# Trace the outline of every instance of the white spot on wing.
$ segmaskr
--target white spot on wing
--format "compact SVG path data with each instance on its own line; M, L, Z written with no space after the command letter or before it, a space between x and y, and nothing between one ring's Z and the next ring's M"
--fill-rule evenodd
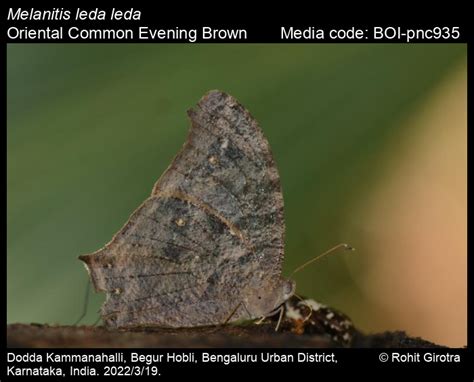
M215 156L211 156L208 158L208 162L213 165L215 165L217 162L218 161L216 157Z
M186 224L185 220L184 220L181 218L180 218L176 220L175 223L177 225L181 227L185 225Z

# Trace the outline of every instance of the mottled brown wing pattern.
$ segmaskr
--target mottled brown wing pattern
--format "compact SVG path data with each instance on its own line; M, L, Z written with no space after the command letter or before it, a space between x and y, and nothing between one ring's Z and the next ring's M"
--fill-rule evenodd
M247 110L232 97L222 92L211 92L200 101L195 109L188 112L192 125L187 142L168 169L156 183L152 194L180 192L193 197L202 203L211 206L224 218L237 228L255 251L262 255L263 267L269 272L280 276L283 258L284 244L284 232L283 199L278 172L268 143L257 123Z
M271 308L245 306L250 288L257 289L264 285L279 285L283 255L283 238L284 234L283 203L278 174L268 144L256 122L236 100L225 93L214 91L202 98L196 109L189 112L192 124L187 141L168 169L156 183L151 196L135 211L127 223L104 248L92 254L79 257L87 264L95 289L105 291L108 297L102 308L102 317L106 325L112 327L146 326L151 325L182 327L223 323L232 313L232 320L255 317L253 312Z

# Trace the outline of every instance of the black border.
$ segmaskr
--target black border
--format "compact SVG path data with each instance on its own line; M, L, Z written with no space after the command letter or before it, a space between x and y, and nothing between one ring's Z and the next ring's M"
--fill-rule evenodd
M303 373L309 372L308 378L316 378L326 373L333 377L340 368L352 371L360 368L371 369L376 373L404 375L409 371L420 370L425 376L428 371L435 372L437 376L445 375L453 378L453 371L467 373L472 360L473 332L469 324L473 316L472 295L472 281L469 276L472 272L474 261L468 258L468 347L463 349L387 349L387 353L395 352L406 353L421 352L461 354L462 363L418 363L396 364L379 362L378 357L382 349L317 349L318 352L335 352L340 361L338 365L305 363L299 364L240 364L232 366L202 365L198 364L188 367L181 364L172 364L164 366L164 374L174 377L192 375L208 378L209 374L223 376L227 375L242 376L253 379L254 373L261 372L267 377L274 375L280 376L287 375L297 379L306 378ZM249 39L238 43L369 43L405 43L397 40L374 40L369 39L361 41L345 40L323 40L281 41L277 28L282 25L293 25L297 27L320 26L324 29L353 26L364 28L376 25L387 26L398 25L404 27L429 27L435 25L451 26L456 25L460 26L462 36L459 40L437 41L432 40L411 42L436 43L466 43L468 54L468 175L470 166L469 144L470 140L469 127L472 119L469 115L473 107L469 92L472 86L469 71L472 70L473 54L469 46L471 42L471 30L465 21L433 22L370 22L322 21L320 16L306 23L299 21L294 23L286 21L282 23L267 16L265 23L244 21L234 22L222 22L209 15L205 18L199 19L193 14L191 23L184 21L187 17L167 15L164 9L157 11L141 5L142 21L135 23L163 28L179 26L183 28L195 28L203 25L215 27L243 27L249 31ZM53 351L57 353L89 353L117 351L104 349L95 350L89 349L6 349L6 331L2 336L2 361L6 363L6 355L8 351L20 354ZM3 47L2 51L4 70L4 90L5 100L2 105L5 122L4 136L5 140L5 154L4 158L5 184L7 180L6 173L7 166L6 127L7 120L6 95L7 84L6 45L11 42L6 37L6 31L11 22L6 22L5 12L2 25ZM5 194L5 223L4 236L5 244L5 259L3 271L4 289L3 294L5 300L1 317L6 328L6 291L7 267L6 218L8 213ZM124 353L137 352L159 354L180 349L118 349ZM256 353L263 349L208 349L214 353ZM123 43L124 41L57 41L48 41L48 43ZM273 352L297 353L303 349L268 349ZM108 23L102 22L99 27L120 27L120 22ZM189 43L188 41L147 41L147 43ZM236 43L236 41L209 40L198 42L211 43ZM97 22L83 22L83 27L98 28ZM47 41L39 40L31 41L14 41L14 43L42 43ZM7 365L3 365L0 379L4 380ZM53 27L66 24L59 22L47 23ZM468 199L468 216L470 216L470 205ZM200 354L204 350L198 349L195 353ZM36 7L50 10L50 7ZM134 42L144 43L144 41L125 41ZM470 225L468 220L468 238ZM470 248L468 239L468 255ZM70 6L65 9L75 9ZM191 349L181 349L183 352Z

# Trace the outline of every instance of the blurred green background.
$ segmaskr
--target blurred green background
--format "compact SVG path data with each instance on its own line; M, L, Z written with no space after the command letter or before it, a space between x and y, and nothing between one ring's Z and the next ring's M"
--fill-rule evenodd
M342 253L322 260L296 275L299 294L310 296L348 313L360 327L368 331L384 327L382 308L368 297L357 281L363 278L372 254L357 232L345 225L356 205L386 173L382 164L399 139L411 139L404 121L415 113L432 91L466 60L466 45L365 45L361 44L347 45L189 45L18 44L7 47L8 246L8 322L40 322L70 324L80 315L88 277L78 255L93 251L104 245L125 222L130 214L150 193L153 185L184 142L189 128L186 113L208 89L219 89L229 92L244 104L259 122L271 145L280 173L285 198L286 244L285 273L337 243L348 242L359 250L353 254ZM103 296L93 294L84 324L95 322ZM362 215L358 224L364 226Z

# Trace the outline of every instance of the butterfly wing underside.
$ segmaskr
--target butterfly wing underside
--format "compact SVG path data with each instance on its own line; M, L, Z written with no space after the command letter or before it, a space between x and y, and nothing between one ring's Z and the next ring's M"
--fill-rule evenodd
M192 124L186 143L154 187L151 195L132 215L125 225L104 248L92 254L80 257L86 263L96 290L105 291L108 297L102 308L102 316L106 325L113 327L145 326L152 325L182 327L223 323L232 314L232 320L252 317L252 307L238 306L248 290L280 280L284 246L283 200L278 173L268 143L257 123L245 108L232 97L222 92L212 91L203 97L195 108L188 112Z

